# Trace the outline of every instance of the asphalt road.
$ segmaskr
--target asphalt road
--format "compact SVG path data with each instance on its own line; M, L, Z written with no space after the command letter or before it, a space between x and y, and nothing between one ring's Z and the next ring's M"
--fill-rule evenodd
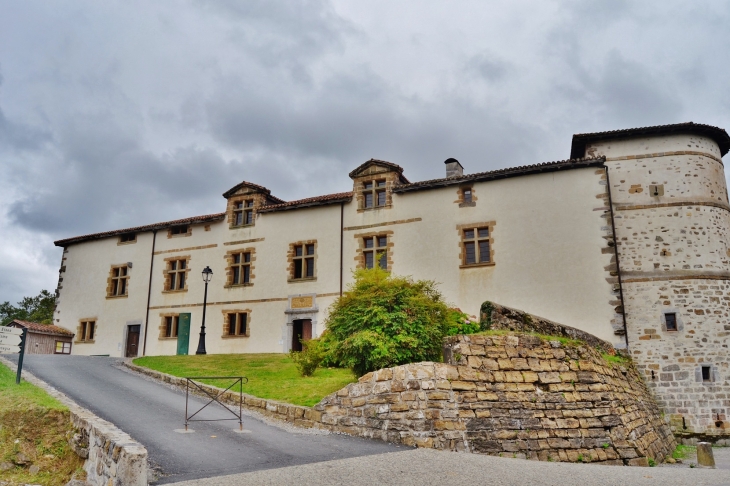
M474 454L419 449L386 454L360 457L214 478L179 483L174 486L291 486L371 486L375 485L418 486L603 486L730 486L730 471L718 469L713 470L696 468L633 467L609 466L594 464L562 463L542 462Z
M80 405L114 424L147 447L150 461L162 474L155 484L159 484L225 475L404 450L404 448L380 442L339 435L324 435L272 426L256 418L244 415L244 426L250 433L234 433L239 427L237 420L224 422L198 422L191 425L195 433L179 434L174 429L184 429L185 394L120 368L118 359L99 357L36 355L25 355L24 368L67 395ZM234 417L214 404L203 411L198 417L208 419ZM203 407L205 401L191 396L190 409Z

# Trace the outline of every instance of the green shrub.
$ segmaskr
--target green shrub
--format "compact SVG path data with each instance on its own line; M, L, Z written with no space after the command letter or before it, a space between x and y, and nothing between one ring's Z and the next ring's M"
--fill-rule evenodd
M442 341L446 331L448 310L433 281L414 281L410 278L395 276L379 268L355 271L355 280L344 294L331 306L326 324L327 332L323 333L322 339L327 350L325 361L328 365L338 365L350 368L359 376L381 368L422 361L440 361L442 356Z
M312 376L317 368L321 363L324 357L325 350L319 338L306 341L302 341L302 346L303 350L299 352L294 351L290 352L290 357L294 362L301 376Z
M447 336L467 334L472 334L480 332L481 328L479 321L473 316L468 315L457 308L449 308L446 314L445 329L445 333Z

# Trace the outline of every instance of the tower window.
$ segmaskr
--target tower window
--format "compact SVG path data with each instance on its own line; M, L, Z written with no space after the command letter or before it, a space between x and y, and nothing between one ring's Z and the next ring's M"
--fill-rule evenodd
M676 313L666 313L665 316L666 330L669 331L676 331L678 330L677 326Z
M702 381L704 382L708 382L712 381L711 378L711 367L708 365L703 365L701 368L702 377Z

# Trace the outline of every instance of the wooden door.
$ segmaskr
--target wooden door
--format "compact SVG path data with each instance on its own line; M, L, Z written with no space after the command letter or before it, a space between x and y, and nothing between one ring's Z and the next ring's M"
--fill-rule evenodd
M308 319L309 320L303 320L302 323L302 338L301 336L302 341L307 341L311 339L312 339L312 321Z
M140 335L141 325L132 325L128 327L127 341L126 352L126 357L138 357L138 351Z
M190 313L181 313L178 318L177 341L177 355L189 355L189 350L190 326L191 315Z

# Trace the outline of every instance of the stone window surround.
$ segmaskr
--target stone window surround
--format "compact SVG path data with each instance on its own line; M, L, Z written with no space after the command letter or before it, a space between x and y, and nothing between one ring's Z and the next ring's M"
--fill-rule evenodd
M254 285L255 271L255 262L256 260L255 247L248 247L246 248L231 250L226 253L224 257L226 261L226 282L223 288L232 288L249 287ZM233 254L244 253L247 252L251 254L250 265L249 282L241 284L233 284L233 274L232 267L234 260Z
M457 192L457 198L454 203L458 204L459 208L470 207L475 207L477 199L473 184L465 184L458 187ZM471 190L471 202L466 202L464 199L464 192L465 188Z
M111 265L107 282L106 295L106 299L110 299L127 298L129 293L129 285L130 277L129 268L126 262L122 264ZM114 278L119 279L126 279L125 288L125 293L120 295L112 295L113 281ZM127 269L125 277L114 277L114 270L123 267Z
M495 265L494 255L495 253L494 246L493 233L496 222L494 221L487 222L481 222L456 225L459 240L458 243L460 252L459 257L460 269L493 266ZM490 262L479 262L471 264L465 264L466 253L464 247L463 230L469 229L486 228L489 230L489 242Z
M305 240L290 243L287 255L287 267L288 283L308 282L317 281L317 270L318 266L317 262L318 258L318 248L317 239ZM314 260L314 273L313 277L294 278L294 274L295 266L294 262L295 256L295 246L303 246L305 250L307 245L314 244L315 247L313 256ZM305 254L302 259L307 257Z
M98 333L97 317L80 318L78 322L77 330L74 341L74 344L93 344ZM88 325L91 321L94 325L94 339L86 339L86 335L84 332L84 328L83 324L87 323L86 331L88 331Z
M192 235L192 225L190 224L182 224L178 225L174 225L168 228L167 237L168 239L182 237L188 237ZM187 228L187 232L185 233L176 234L172 234L172 229L175 227L180 227L182 226L186 226Z
M720 381L719 376L718 367L710 363L699 363L699 365L695 371L695 381L700 384L705 385L713 386L716 382ZM702 375L702 367L710 367L710 380L703 380Z
M390 171L374 169L363 174L354 179L353 191L355 195L355 199L357 204L357 212L373 211L377 210L390 209L393 205L393 201L392 188L399 183L399 175L394 171ZM385 205L381 206L375 206L368 208L364 207L365 198L364 197L364 183L377 181L378 180L385 180L385 190L386 196Z
M266 203L265 196L259 193L251 192L247 192L242 194L238 194L229 198L227 202L227 216L229 229L236 229L249 228L255 226L257 215L257 208L258 208ZM235 215L234 211L236 203L246 201L248 200L253 201L253 205L251 208L244 208L244 212L247 209L252 209L252 224L235 225Z
M663 308L660 317L661 330L669 336L676 335L684 331L684 322L681 314L678 309L674 308L667 307ZM667 330L666 321L665 315L668 313L675 313L676 327L677 327L676 331Z
M252 309L222 309L223 319L223 323L221 331L222 332L221 339L229 339L246 338L250 337L251 329L251 319ZM231 335L227 333L229 324L228 317L229 314L246 314L246 334L239 334ZM240 329L240 321L237 317L237 330Z
M358 240L358 247L356 251L355 262L356 260L356 269L365 269L365 257L364 252L366 249L364 245L364 239L381 236L385 236L387 239L386 249L387 253L386 259L387 263L387 271L392 271L394 246L393 237L394 233L391 229L390 231L378 231L363 233L357 233L352 236Z
M177 334L179 323L179 313L160 313L161 323L159 327L159 331L158 340L177 340ZM171 317L175 318L174 325L174 336L166 336L166 318Z
M178 256L169 257L164 259L165 265L162 271L164 284L162 293L174 293L187 292L188 288L191 255L176 255ZM171 271L169 262L183 260L186 262L184 271L185 275L185 284L183 289L170 289L170 284L171 280L170 275ZM175 272L180 272L176 270Z

